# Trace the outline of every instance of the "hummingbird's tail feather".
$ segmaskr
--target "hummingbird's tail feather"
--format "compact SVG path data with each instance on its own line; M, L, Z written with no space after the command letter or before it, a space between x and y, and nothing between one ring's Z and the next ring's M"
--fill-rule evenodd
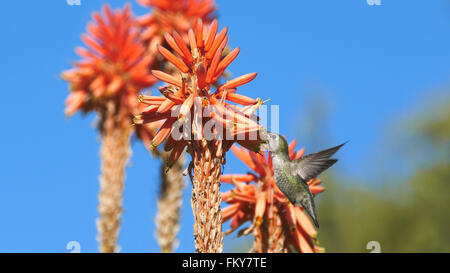
M330 159L330 157L336 153L345 143L334 147L315 153L310 154L300 158L292 162L294 165L293 169L303 180L307 181L318 176L321 173L330 167L338 161L337 159Z
M315 210L314 200L311 198L304 198L299 202L294 205L303 207L303 211L309 216L313 223L316 228L319 228L319 224L317 216Z

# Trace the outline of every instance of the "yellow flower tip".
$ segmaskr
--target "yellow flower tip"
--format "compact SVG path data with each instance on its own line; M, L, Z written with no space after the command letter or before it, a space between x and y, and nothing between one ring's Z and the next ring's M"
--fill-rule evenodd
M151 146L152 144L151 148L155 148L159 145L155 143L156 142L151 141Z
M137 115L135 116L134 116L132 121L134 125L135 123L135 125L137 124L141 124L143 123L142 116L143 115Z
M138 98L138 102L142 103L143 99L143 95L141 94L139 94Z
M225 235L228 235L232 233L232 230L227 230L225 233Z
M268 99L264 101L261 103L264 104L271 100L272 99Z
M262 99L258 97L258 99L257 97L253 105L263 104L263 103Z
M231 194L230 195L230 199L233 199L236 195L235 191L234 190L233 188L230 192Z
M255 223L258 228L262 223L263 220L261 216L257 216L255 220Z
M207 97L202 97L202 107L204 108L208 106L209 105L209 101Z

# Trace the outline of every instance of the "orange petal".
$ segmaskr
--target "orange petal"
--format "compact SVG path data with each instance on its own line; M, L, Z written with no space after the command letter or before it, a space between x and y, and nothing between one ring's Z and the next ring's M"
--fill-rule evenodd
M85 99L87 95L85 94L87 93L82 90L78 90L70 93L65 103L66 103L65 114L69 116L76 112L84 103Z
M297 226L301 229L302 229L305 234L312 238L316 238L317 236L317 232L313 225L306 214L299 208L296 208L295 214L297 219Z
M84 33L81 37L82 41L95 52L100 55L105 56L106 54L105 49L93 39L89 36L85 34Z
M229 81L224 84L220 86L219 86L218 90L222 90L230 88L234 88L245 84L253 80L257 75L257 73L251 73L244 75Z
M102 96L106 88L105 85L105 76L101 75L99 75L93 80L89 86L89 87L93 92L94 97L98 97Z
M152 146L155 147L156 147L164 141L170 134L172 127L172 126L176 120L175 118L168 118L164 123L159 129L155 136L152 140Z
M257 101L254 99L240 94L234 93L227 93L227 97L226 95L227 100L234 102L238 104L244 105L248 105L255 104Z
M161 104L157 110L156 112L159 113L164 113L170 110L175 104L176 103L169 99L166 99L165 101L161 103Z
M261 177L265 177L266 176L266 172L264 167L263 160L265 161L265 158L259 154L258 154L254 152L250 152L248 153L254 163L255 167L255 171L261 175Z
M237 200L239 201L253 204L256 203L256 200L253 194L254 193L244 193L236 191L233 191L233 193L231 197L233 200Z
M290 143L289 144L289 155L291 159L292 161L292 159L295 154L295 148L297 144L297 140L295 139Z
M308 185L311 186L319 185L321 184L321 180L318 178L313 178L308 181L307 182Z
M184 73L187 73L189 70L188 66L182 61L173 54L170 51L159 45L158 44L158 49L161 54L170 62L174 65Z
M108 85L107 88L107 92L110 94L114 94L119 91L119 90L123 85L124 83L122 77L118 75L115 75L112 80Z
M173 76L161 71L157 70L153 70L151 71L153 75L154 76L160 80L168 83L179 87L182 88L182 81L179 79Z
M206 56L207 59L211 59L215 56L216 52L224 39L225 39L227 32L228 28L226 26L217 36L214 40L214 41L210 49L207 51Z
M69 70L63 71L61 74L62 79L63 79L70 82L75 81L76 81L77 77L77 71L75 69L71 69Z
M301 209L297 207L295 207L295 212L297 225L309 236L313 238L314 238L317 236L317 232L311 221Z
M255 222L256 226L260 226L262 223L265 210L266 206L266 193L267 192L263 191L259 193L255 207Z
M224 58L220 62L217 68L217 71L225 70L228 65L231 64L240 52L240 48L239 47L233 50Z
M222 218L222 223L228 221L240 208L240 203L233 203L235 204L230 204L230 205L226 207L221 210Z
M251 169L253 170L255 169L255 165L249 154L245 149L237 147L236 145L233 145L231 148L232 151L236 156L237 157Z
M305 148L302 148L302 149L296 152L295 155L292 160L295 160L301 158L305 153Z
M225 233L228 234L234 231L235 230L248 220L248 219L245 214L242 210L239 210L232 218L230 225L230 230L229 230Z
M220 49L224 50L228 42L228 37L226 36L222 41L219 47L219 49Z
M151 105L147 107L140 112L143 114L151 114L156 112L159 107L159 105Z
M305 253L313 253L314 251L308 241L300 231L301 230L297 230L295 237L298 242L300 252Z
M160 105L164 100L165 102L166 98L157 96L149 96L141 94L138 97L138 101L145 104L152 105Z
M191 50L193 52L194 49L197 48L196 39L194 32L192 29L189 29L188 33L188 37Z
M158 32L159 28L155 25L151 25L147 27L146 27L144 31L141 34L141 39L144 40L148 40L152 38Z
M211 104L214 105L215 109L218 114L222 115L223 118L229 119L233 119L235 123L239 123L246 126L256 126L257 124L255 121L245 116L245 114L237 112L232 109L228 109L224 107L222 103L214 96L211 96L210 99Z
M75 52L81 57L83 57L91 59L97 60L98 58L95 54L88 50L83 47L76 47Z
M296 225L296 216L294 211L294 207L293 205L289 203L289 204L285 206L285 219L287 222L287 223L289 230L290 233L295 234L296 230L297 230Z
M187 47L182 37L174 30L173 33L173 38L174 38L176 43L183 53L183 56L190 65L193 61L194 60L191 53Z
M249 182L254 181L257 179L255 175L251 174L226 174L220 176L220 181L226 183L231 183L233 179L234 180L240 182Z
M199 18L195 27L196 37L196 43L198 48L202 48L204 44L203 41L203 23L201 19Z
M218 49L216 53L207 72L206 79L206 83L211 84L212 82L213 76L214 76L218 65L222 54L222 50Z
M148 14L143 15L137 18L136 21L139 25L144 26L151 24L155 21L155 18L153 14L152 13L148 13Z
M326 190L325 189L323 186L310 186L309 188L312 194L318 194Z
M184 57L183 52L178 46L174 39L169 33L165 33L164 36L165 39L169 45L180 57Z
M210 24L208 33L205 45L205 51L208 51L211 47L213 43L215 37L218 29L218 23L216 19Z

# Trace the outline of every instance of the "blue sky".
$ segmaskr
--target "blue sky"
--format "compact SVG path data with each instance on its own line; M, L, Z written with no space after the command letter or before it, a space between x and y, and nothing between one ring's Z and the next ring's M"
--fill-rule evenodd
M241 46L241 54L229 68L235 76L258 71L258 77L239 91L251 97L271 98L271 103L280 105L280 131L292 139L307 129L300 122L305 109L315 108L305 98L318 88L330 99L330 139L307 149L313 151L348 140L352 141L339 153L340 161L334 169L347 175L370 179L365 175L372 156L378 149L383 130L392 119L413 107L420 107L422 99L434 96L433 90L450 85L450 69L449 2L444 0L424 1L382 0L382 6L368 6L365 0L337 1L217 1L220 27L228 26L231 47ZM83 116L77 115L69 119L62 114L68 85L59 78L60 71L70 68L71 62L77 59L73 49L81 43L79 36L83 33L92 11L100 9L102 1L81 0L81 6L68 6L65 0L53 1L29 1L19 4L13 1L2 3L3 14L0 18L2 39L0 46L3 103L0 109L0 118L3 125L0 137L1 146L0 189L0 252L68 252L65 248L68 241L79 241L83 252L97 252L95 220L97 202L99 165L99 138L93 127L94 115ZM155 199L158 187L158 163L151 159L140 143L134 143L131 164L127 171L123 221L120 243L123 252L157 252L158 248L154 236ZM192 214L189 202L190 188L185 195L179 251L190 252L194 250L192 234ZM244 171L245 167L230 154L226 170ZM142 14L147 11L133 2L134 14ZM109 1L113 7L121 7L125 1Z

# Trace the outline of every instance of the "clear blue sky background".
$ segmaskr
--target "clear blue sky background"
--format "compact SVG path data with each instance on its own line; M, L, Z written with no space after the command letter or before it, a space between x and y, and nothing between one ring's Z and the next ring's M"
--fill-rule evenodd
M235 76L256 71L259 77L240 91L252 97L272 98L271 103L280 105L281 122L280 131L294 138L304 128L298 121L303 109L314 106L305 105L305 96L311 91L310 86L320 86L332 102L330 128L331 140L316 147L308 147L309 151L327 147L350 139L350 143L340 154L341 161L334 169L352 176L364 178L365 168L377 147L382 130L390 120L410 107L420 105L423 98L431 95L430 90L450 85L450 3L444 0L422 1L382 0L382 6L368 6L365 0L334 1L227 1L218 1L219 26L228 26L231 46L241 46L241 53L230 69ZM77 59L73 49L81 43L79 36L83 33L92 11L100 9L102 1L81 0L81 6L68 6L65 0L52 1L6 1L2 3L0 56L1 92L3 100L0 115L2 127L0 137L0 252L67 252L65 245L72 240L79 241L83 252L97 252L95 220L97 203L99 164L99 138L92 126L95 116L65 118L63 111L68 85L59 78L60 71L71 67L71 62ZM151 159L140 143L134 143L131 165L128 169L124 202L125 209L120 240L123 252L157 252L158 248L154 236L155 199L157 195L158 181L157 162ZM190 189L186 191L179 251L190 252L194 250L192 234L192 214L189 201ZM246 170L231 154L224 172ZM147 11L133 2L133 11L141 15ZM125 1L109 1L113 7L121 7Z

